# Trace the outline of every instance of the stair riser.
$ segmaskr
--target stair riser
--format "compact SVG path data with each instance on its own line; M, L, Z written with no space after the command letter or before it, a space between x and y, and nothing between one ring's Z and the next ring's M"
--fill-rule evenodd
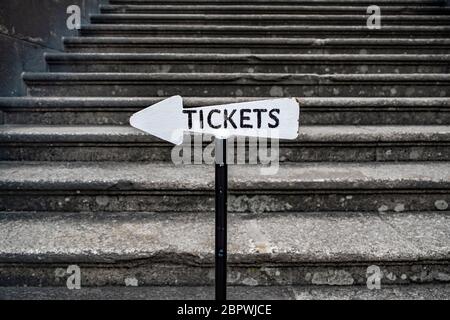
M110 37L114 36L131 37L143 36L154 37L186 36L221 37L274 37L289 37L293 38L304 37L313 37L322 38L326 37L341 38L352 38L356 37L373 38L393 38L397 37L426 38L448 38L449 34L448 30L441 31L437 30L397 31L389 31L388 29L374 30L363 29L360 31L344 31L336 29L312 31L301 30L297 31L291 30L282 31L272 30L269 31L263 30L185 30L181 29L177 30L164 29L156 30L144 30L140 29L132 30L108 29L80 29L80 36L101 37Z
M259 25L263 26L268 25L283 25L300 26L323 25L356 26L366 25L368 16L357 16L353 19L339 19L335 18L325 19L314 18L294 19L265 19L261 18L255 19L232 19L228 18L212 19L193 18L189 19L181 18L138 18L106 17L96 16L91 18L91 22L95 24L175 24L179 25L202 24L237 25L247 25L252 26ZM386 17L383 21L385 25L398 26L436 26L440 25L445 26L450 24L450 17L447 19L418 19L418 20Z
M370 109L363 110L359 109L343 111L332 109L317 111L305 108L302 109L301 118L302 125L413 125L450 125L450 111L441 110L443 111L435 110L426 111L419 109L399 110L393 107L392 111L385 109L381 111ZM78 111L69 110L65 111L15 110L9 110L4 112L4 124L11 124L59 125L128 125L131 115L140 110L137 109L126 111L119 110L115 111Z
M155 6L151 7L139 6L105 6L101 7L100 12L104 14L115 14L119 13L126 14L207 14L228 14L232 15L239 14L259 14L263 15L282 14L328 14L332 15L341 14L366 14L367 6L350 7L342 6L291 6L287 7L279 6L264 7L252 6L227 7L223 6L177 6L167 7ZM406 8L403 6L392 6L382 6L382 15L390 14L419 15L441 15L448 14L449 10L447 9L428 6L419 7L409 6Z
M428 97L450 97L450 83L429 81L425 82L398 83L378 82L357 82L312 84L293 83L289 84L275 82L263 81L243 84L217 81L217 82L210 81L205 83L193 82L189 84L185 82L140 82L106 81L104 84L96 82L73 82L55 83L51 82L41 83L28 81L28 93L32 96L47 96L112 97L145 97L154 96L163 97L177 95L188 96L222 97L278 97L283 96L306 97Z
M397 284L432 283L443 283L445 279L443 275L450 274L449 264L407 264L401 264L379 262L375 263L364 263L352 266L333 265L329 266L297 266L293 267L279 266L254 266L248 267L229 264L228 285L240 285L245 286L258 284L262 286L275 285L367 285L367 268L374 264L381 268L383 275L381 285ZM81 287L124 286L126 279L134 278L138 280L139 286L179 285L214 285L214 270L212 266L199 267L184 265L158 264L154 263L103 265L86 265L80 262L81 276ZM77 263L72 261L65 264L43 265L31 265L23 264L19 266L0 265L0 286L20 286L65 287L69 276L66 272L68 266ZM396 275L390 279L385 275Z
M314 0L276 0L272 1L268 0L246 0L242 1L236 0L227 0L223 1L217 0L171 0L167 1L157 0L111 0L108 2L112 5L168 5L185 5L214 4L219 4L225 6L240 4L245 5L261 6L274 4L279 5L307 5L311 6L326 5L351 5L357 3L362 5L367 4L369 5L373 2L365 0L354 1L344 0L339 1L333 0L326 0L322 1ZM387 5L403 5L408 6L412 5L429 6L438 6L443 4L444 0L422 0L424 1L416 0L379 0L377 3Z
M450 190L428 190L421 189L404 191L392 189L388 191L370 190L337 190L323 191L307 190L295 193L288 193L281 191L253 192L241 193L231 191L228 204L230 212L244 213L281 212L334 212L338 211L355 212L369 212L378 211L393 212L398 211L425 212L436 211L442 201L450 204ZM187 190L182 194L167 191L162 194L158 194L154 192L109 192L65 191L56 192L16 190L10 192L0 191L0 210L9 212L24 211L82 212L209 212L214 210L214 197L212 193L191 193Z
M313 45L299 46L250 46L244 43L242 46L222 45L206 46L187 44L172 44L142 45L138 44L122 45L113 45L109 44L105 45L66 44L66 52L73 53L97 53L100 51L104 53L159 53L163 52L168 53L213 53L258 54L350 54L358 54L362 53L369 54L448 54L450 51L450 47L420 46L413 47L397 46L380 46L374 47L369 45L365 46L356 45L352 45L328 47L314 47Z
M63 146L57 143L53 144L43 144L35 143L29 146L0 144L0 161L147 161L158 161L171 162L172 146L152 146L148 144L135 145L131 143L126 145L90 144L67 144ZM394 145L377 146L377 144L369 144L357 146L357 142L348 146L336 143L322 146L294 146L288 147L281 144L280 149L280 162L319 162L324 161L331 162L338 161L342 162L395 161L450 161L450 144L421 145L418 143L412 146L398 144Z
M255 62L244 63L240 62L230 61L218 64L212 61L201 64L191 61L172 63L170 62L161 64L159 61L152 61L140 63L131 63L128 61L108 63L99 63L95 61L83 63L78 63L75 61L68 61L65 63L54 63L50 60L49 71L54 72L104 72L137 73L141 72L152 73L187 73L191 72L196 73L224 73L229 72L244 73L248 72L265 73L320 73L324 74L329 73L352 73L356 74L361 73L448 73L450 70L450 62L439 64L428 63L420 61L408 63L375 63L371 62L358 64L342 64L338 62L332 64L329 62L319 62L315 64L308 62L293 64L281 62L274 64L258 64Z

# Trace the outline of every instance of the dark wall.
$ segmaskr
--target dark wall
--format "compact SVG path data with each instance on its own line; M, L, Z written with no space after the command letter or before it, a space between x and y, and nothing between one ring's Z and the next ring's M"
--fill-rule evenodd
M78 35L76 30L67 30L66 21L69 16L66 12L68 5L79 5L82 12L82 24L88 23L90 13L98 12L98 4L108 2L104 0L0 0L0 96L19 96L24 94L24 88L21 78L21 73L25 71L45 71L46 68L43 57L44 52L54 52L62 50L62 37Z

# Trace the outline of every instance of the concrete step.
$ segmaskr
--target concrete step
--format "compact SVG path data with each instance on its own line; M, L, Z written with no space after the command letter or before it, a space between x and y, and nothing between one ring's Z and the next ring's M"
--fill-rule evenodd
M301 119L302 125L450 125L450 98L426 98L298 98L301 108ZM161 101L161 98L112 98L108 97L90 98L82 97L78 98L38 97L23 97L21 98L0 98L0 116L3 115L3 124L48 125L128 125L130 116L137 111ZM198 97L194 98L184 98L184 106L193 107L234 103L262 99L245 97L239 98L211 98Z
M339 74L329 75L307 74L225 73L156 73L152 74L144 73L24 73L23 78L27 86L28 94L32 96L73 96L98 97L102 96L133 97L165 96L180 95L187 97L201 96L206 97L269 97L296 96L311 97L448 97L450 93L450 74Z
M197 5L164 3L160 5L149 4L147 5L135 5L131 4L117 5L100 5L100 13L138 13L161 14L165 13L178 14L196 14L200 13L205 14L265 14L269 15L274 14L366 14L368 6L373 5L373 0L371 3L364 5L360 3L355 3L344 5L340 4L304 5L300 4L296 5L281 5L277 4L273 5L263 5L245 4L224 5L220 4L203 4ZM402 5L392 3L387 5L380 6L382 10L382 15L389 14L438 15L449 14L450 10L448 7L436 6L430 6L418 4Z
M229 212L319 212L340 211L421 212L437 210L447 210L450 202L450 166L448 162L412 162L386 163L302 163L277 165L272 162L271 173L277 169L277 174L268 176L268 168L254 165L230 166L230 181ZM108 212L133 212L140 211L159 212L195 212L214 211L214 165L188 165L176 166L168 163L104 162L0 162L0 211Z
M450 126L307 126L302 126L297 141L280 141L279 158L281 162L342 161L349 162L384 161L450 161ZM162 161L170 162L173 146L127 126L35 126L5 125L0 127L0 160L5 161ZM187 137L183 147L191 150L192 137ZM204 148L212 144L211 139L205 137ZM238 145L248 151L248 144L238 141Z
M123 73L128 72L169 73L223 73L230 72L245 73L373 73L448 73L450 69L450 55L340 55L336 54L332 55L264 54L253 55L243 54L115 54L95 53L89 54L85 53L71 54L50 53L45 56L50 72L118 72Z
M190 36L223 37L289 37L293 38L304 37L334 37L338 38L361 37L382 37L386 38L401 37L408 37L412 38L421 37L448 38L450 33L450 26L394 26L385 24L381 29L368 29L366 25L356 26L326 25L300 26L268 25L260 26L238 25L224 25L202 24L195 25L159 24L95 24L91 25L83 25L79 31L81 36L98 36L96 37L117 36L131 37L140 36L158 36L162 37L173 36Z
M163 5L167 4L182 5L188 4L192 5L207 4L216 4L224 6L241 4L257 6L262 5L308 5L312 6L335 5L365 5L369 6L373 4L372 0L165 0L167 1L159 0L110 0L109 3L119 5L128 5L132 4L137 5ZM445 4L445 0L378 0L377 5L385 5L389 6L394 5L403 5L407 6L411 5L428 6L442 6Z
M428 38L348 38L344 39L336 38L227 38L187 37L77 37L68 37L63 40L67 52L116 53L207 53L276 54L365 54L407 54L448 54L450 50L450 39Z
M248 287L236 286L228 287L228 299L241 301L258 300L448 300L450 295L450 284L415 284L413 285L384 285L378 290L368 290L366 286L270 286ZM81 290L70 290L58 287L27 287L23 288L11 287L0 287L0 299L5 300L159 300L211 300L214 295L214 286L183 286L173 287L169 286L141 287L123 287L82 288Z
M302 213L242 216L230 214L228 235L229 285L263 286L268 285L309 285L313 286L330 285L341 286L366 285L368 266L379 266L382 286L428 283L433 284L444 284L450 280L450 239L449 235L450 219L448 213L402 213L391 215L368 213L345 214L336 212L320 215L312 213ZM109 286L122 286L126 283L137 283L141 286L200 286L213 285L214 213L173 214L159 215L148 213L103 215L69 213L63 214L28 214L15 212L0 214L0 285L5 286L65 286L67 277L66 271L69 265L77 265L81 268L82 286L87 287Z
M183 25L196 24L244 25L259 25L263 26L268 24L287 25L352 25L365 26L369 17L363 11L358 14L340 14L336 15L314 14L309 15L299 14L268 14L264 15L258 14L241 14L229 15L223 14L219 15L215 14L132 14L97 14L91 15L91 22L95 24L179 24ZM450 25L450 15L389 15L383 16L383 24L390 25Z

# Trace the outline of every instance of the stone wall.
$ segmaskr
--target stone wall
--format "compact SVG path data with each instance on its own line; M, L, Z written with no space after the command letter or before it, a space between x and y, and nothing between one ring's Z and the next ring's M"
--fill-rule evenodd
M46 67L43 56L44 52L50 52L61 51L63 47L62 42L62 36L73 36L77 34L77 30L67 30L66 21L69 16L66 12L68 5L79 5L82 12L82 24L88 22L89 14L97 12L99 3L104 3L104 0L0 0L0 96L19 96L24 94L24 87L20 74L25 71L44 71Z

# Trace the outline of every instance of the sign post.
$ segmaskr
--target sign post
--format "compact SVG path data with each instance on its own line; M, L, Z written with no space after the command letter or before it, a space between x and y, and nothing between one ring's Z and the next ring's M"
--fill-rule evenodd
M186 132L214 135L216 139L215 158L215 267L216 301L226 301L227 267L227 200L228 178L227 149L227 137L238 136L295 140L298 136L299 120L299 105L295 99L284 98L261 101L254 101L224 105L193 108L184 108L182 98L178 96L174 96L158 103L135 114L130 119L130 124L140 130L177 145L183 144L183 137Z
M215 151L216 155L215 174L215 285L216 283L215 290L216 300L221 301L226 301L227 265L227 200L228 178L227 151L227 139L216 139L216 146Z

